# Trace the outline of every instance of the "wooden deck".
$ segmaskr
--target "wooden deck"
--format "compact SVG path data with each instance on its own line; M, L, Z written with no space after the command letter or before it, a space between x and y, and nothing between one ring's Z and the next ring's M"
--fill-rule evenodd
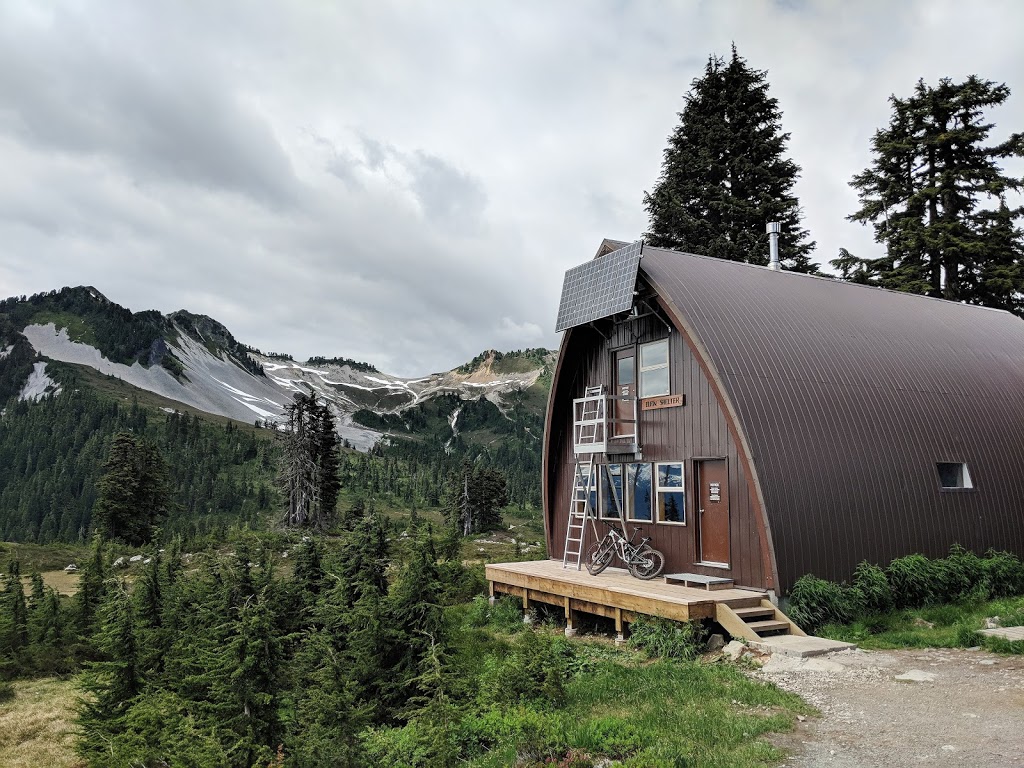
M725 589L707 590L666 583L663 576L647 582L631 577L625 569L610 567L598 576L592 576L585 570L563 567L560 560L543 560L526 562L494 564L485 566L492 596L502 593L521 597L525 611L533 601L563 607L568 629L572 629L574 611L614 618L617 632L623 633L623 623L633 621L637 615L656 616L679 621L717 619L726 605L731 610L760 607L765 597L761 592L742 589Z

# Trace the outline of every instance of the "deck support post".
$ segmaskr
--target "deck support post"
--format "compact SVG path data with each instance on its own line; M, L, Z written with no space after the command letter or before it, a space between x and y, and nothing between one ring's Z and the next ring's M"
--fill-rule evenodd
M563 600L566 624L564 632L566 637L573 637L578 633L574 625L574 613L571 607L571 599L567 595Z
M622 617L622 609L617 607L615 611L614 619L615 623L616 637L615 642L616 646L620 646L625 645L627 641L626 638L624 624Z
M522 599L523 609L523 623L528 625L533 623L530 613L529 590L524 588Z
M489 595L488 602L490 606L494 606L496 601L495 589L493 580L488 582L489 588Z

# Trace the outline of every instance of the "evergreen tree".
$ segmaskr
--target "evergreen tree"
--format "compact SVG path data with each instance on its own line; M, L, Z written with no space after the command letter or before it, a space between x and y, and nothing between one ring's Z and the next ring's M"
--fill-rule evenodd
M9 565L8 569L6 590L3 596L7 615L9 616L10 628L5 644L9 650L16 652L27 646L29 641L28 620L28 609L20 575L20 563L15 559Z
M509 501L506 477L501 472L484 466L476 467L468 461L464 461L458 474L454 475L449 482L444 512L448 525L454 527L464 536L486 530L502 527L501 510Z
M708 256L763 265L768 262L769 246L766 223L781 222L780 261L789 271L816 272L818 267L808 258L815 246L802 226L802 215L793 189L801 169L784 155L790 134L781 131L781 113L776 99L768 95L767 72L750 68L733 46L729 60L710 55L702 77L693 80L678 125L669 138L659 179L653 191L644 195L644 205L650 220L645 238L651 245L688 251Z
M850 182L858 192L861 208L847 218L873 226L875 241L885 246L885 256L861 260L844 251L833 263L846 278L899 290L996 307L1020 313L1024 310L1024 240L1017 224L1024 209L1008 207L1007 193L1021 188L1022 182L1005 174L999 161L1024 156L1024 134L1014 134L1002 142L988 144L992 124L984 121L984 112L1007 101L1009 89L973 75L959 84L945 77L935 88L919 80L910 98L890 97L892 114L888 127L876 131L872 139L873 164Z
M292 527L309 527L323 531L332 523L340 487L338 450L339 444L332 414L327 403L319 403L315 395L298 394L285 409L286 419L285 430L279 434L283 446L279 476L279 483L285 499L285 524Z
M83 688L88 695L82 702L79 717L82 735L77 747L83 756L101 763L109 754L111 739L122 730L124 717L142 690L142 675L137 643L135 619L127 584L119 580L107 592L101 610L101 628L95 638L95 643L104 660L89 663L82 681Z
M106 567L105 552L102 539L98 535L94 538L90 557L80 572L79 588L73 599L76 627L83 639L91 636L96 622L96 612L104 597L106 590L105 582L106 576Z
M138 546L150 540L155 525L167 515L169 486L167 465L157 448L127 432L121 432L114 437L104 469L104 474L98 484L98 497L94 508L93 519L95 530L107 539L120 539L132 545Z

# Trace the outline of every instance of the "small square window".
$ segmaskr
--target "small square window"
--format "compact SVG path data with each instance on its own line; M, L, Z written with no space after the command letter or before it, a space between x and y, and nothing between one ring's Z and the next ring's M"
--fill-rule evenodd
M974 486L966 463L946 462L940 462L936 464L940 482L941 488L946 489L972 489Z

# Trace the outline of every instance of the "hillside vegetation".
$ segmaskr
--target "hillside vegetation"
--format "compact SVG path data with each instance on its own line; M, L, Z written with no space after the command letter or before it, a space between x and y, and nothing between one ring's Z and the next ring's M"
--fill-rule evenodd
M109 550L97 541L84 567L81 590L70 600L59 601L33 577L27 596L11 578L0 595L0 695L3 678L50 671L80 672L72 714L65 699L45 702L44 695L69 696L60 684L6 686L14 707L0 705L0 722L11 726L0 740L0 753L67 765L69 719L80 734L74 749L87 766L336 767L546 766L656 768L769 765L783 755L758 736L790 728L797 714L809 711L796 697L750 679L730 665L649 657L641 650L614 650L601 641L566 640L555 623L524 627L517 599L487 605L480 574L463 566L457 539L414 526L401 533L368 507L347 509L342 532L330 539L290 540L270 534L235 537L228 552L182 555L176 544L131 574L111 568ZM51 736L44 743L33 736L43 728Z

